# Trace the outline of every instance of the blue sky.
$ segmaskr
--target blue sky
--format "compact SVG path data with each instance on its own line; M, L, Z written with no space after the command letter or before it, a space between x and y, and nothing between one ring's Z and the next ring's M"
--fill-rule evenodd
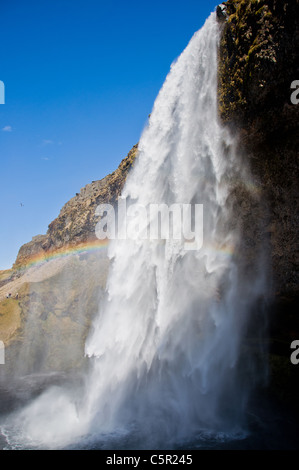
M1 23L0 78L5 84L5 104L0 106L0 204L1 216L0 239L0 269L10 268L15 259L19 248L35 235L46 232L49 223L57 217L62 206L84 186L111 173L139 139L156 97L173 62L185 48L195 31L199 29L218 2L213 0L202 1L198 0L105 1L99 0L1 0L0 7Z

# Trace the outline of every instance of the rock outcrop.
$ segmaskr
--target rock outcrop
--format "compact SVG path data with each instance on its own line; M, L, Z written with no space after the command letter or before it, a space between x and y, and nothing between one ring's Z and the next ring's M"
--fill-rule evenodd
M15 263L12 269L19 269L28 264L32 259L49 255L53 251L70 247L96 239L95 234L95 227L98 219L95 213L96 208L99 204L108 203L114 204L119 196L126 180L129 171L133 164L137 154L137 143L121 162L118 168L111 174L101 180L95 181L87 185L69 201L63 206L58 217L50 224L46 235L40 235L33 237L32 241L22 246L20 249Z
M299 322L298 307L299 303L298 254L298 191L299 105L291 102L292 83L299 78L299 27L299 0L228 0L217 8L217 16L223 29L221 38L219 68L219 106L221 119L239 136L239 155L246 155L259 197L255 198L243 188L235 188L235 200L236 210L242 219L243 237L249 257L258 255L258 248L263 244L268 250L264 263L269 263L268 281L272 296L270 312L270 346L272 366L272 383L280 382L280 389L285 399L297 383L295 379L296 372L289 359L291 341L299 338Z
M221 118L240 134L240 152L245 151L249 158L250 166L269 209L267 231L270 241L275 293L282 296L286 294L298 295L298 249L297 238L298 216L298 138L299 106L292 103L290 98L292 93L291 84L299 75L298 64L299 22L299 2L294 0L283 2L278 0L234 1L229 0L218 8L218 16L223 23L223 31L220 50L219 81L219 101Z

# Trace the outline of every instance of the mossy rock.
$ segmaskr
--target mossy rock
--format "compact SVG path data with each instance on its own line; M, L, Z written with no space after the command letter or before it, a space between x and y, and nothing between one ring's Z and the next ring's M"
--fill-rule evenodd
M0 303L0 340L4 342L5 345L8 345L14 337L17 332L21 326L21 309L18 300L11 298L6 299Z

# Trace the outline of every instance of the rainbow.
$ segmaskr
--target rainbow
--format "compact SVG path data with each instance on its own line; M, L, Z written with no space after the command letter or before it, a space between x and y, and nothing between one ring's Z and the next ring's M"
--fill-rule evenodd
M40 266L52 260L64 258L83 253L94 253L107 248L109 244L109 239L103 240L97 240L84 242L80 242L75 245L64 246L55 250L47 252L43 251L36 254L32 256L23 263L19 264L16 268L18 270L22 270L27 269L34 266ZM204 243L202 248L208 253L216 253L221 254L225 256L233 256L235 249L233 245L224 244L223 246L218 246Z
M56 259L65 258L70 256L87 252L89 253L93 252L97 252L107 247L109 243L108 239L103 240L97 240L84 242L80 242L75 245L70 245L66 246L47 252L43 251L36 254L31 257L23 263L16 268L19 270L27 269L33 266L39 266L45 263Z
M261 194L262 192L261 186L256 182L252 179L242 179L234 178L232 182L232 186L240 185L244 187L248 191L253 194L257 195L257 196Z
M205 249L207 253L212 254L217 254L222 255L226 257L232 257L235 253L235 246L231 244L227 244L220 246L221 245L204 244L203 247L203 249Z

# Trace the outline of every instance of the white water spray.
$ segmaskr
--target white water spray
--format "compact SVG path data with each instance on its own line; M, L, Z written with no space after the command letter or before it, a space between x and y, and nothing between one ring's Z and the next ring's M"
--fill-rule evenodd
M175 445L185 439L192 439L202 432L237 433L241 428L248 392L240 373L240 349L251 306L262 289L262 282L257 275L254 285L241 278L235 254L238 247L239 237L228 201L231 180L245 176L235 152L234 140L218 121L217 82L219 27L213 13L202 29L196 33L183 53L173 65L155 103L148 126L141 137L137 161L122 194L130 202L145 205L165 203L204 204L204 241L201 250L187 252L180 241L112 240L109 249L111 264L107 287L107 297L100 307L99 314L86 345L86 354L91 357L92 369L87 378L85 395L79 397L57 388L48 391L18 415L17 419L26 437L49 446L64 445L87 434L95 436L98 440L114 433L137 433L140 447Z

